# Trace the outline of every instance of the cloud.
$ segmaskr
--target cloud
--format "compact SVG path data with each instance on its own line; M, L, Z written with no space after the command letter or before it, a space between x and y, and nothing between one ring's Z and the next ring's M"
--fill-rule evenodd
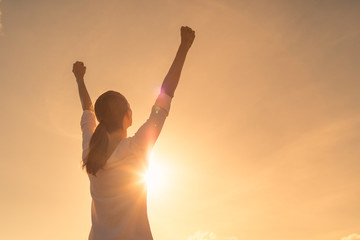
M225 240L238 240L238 238L234 236L229 237L225 238Z
M214 240L216 238L216 234L212 232L204 232L198 231L194 233L195 234L191 236L187 239L190 240Z
M360 234L359 234L354 233L350 235L345 237L342 237L341 240L360 240Z
M238 238L234 236L226 237L219 238L214 232L207 232L197 231L191 236L186 240L238 240Z

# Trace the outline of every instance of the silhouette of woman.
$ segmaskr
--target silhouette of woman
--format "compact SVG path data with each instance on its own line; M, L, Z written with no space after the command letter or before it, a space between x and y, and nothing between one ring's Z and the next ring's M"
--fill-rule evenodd
M83 111L81 118L82 142L82 154L83 166L87 171L90 182L90 190L92 198L91 209L92 225L89 236L89 240L153 240L147 214L146 187L141 175L148 168L148 155L156 142L170 109L170 104L177 86L185 59L195 37L195 33L190 27L181 27L181 42L174 60L162 84L160 92L151 110L150 116L132 137L127 137L127 128L132 125L132 111L128 102L122 94L114 91L108 91L99 96L95 103L94 109L84 82L84 75L87 69L82 62L73 63L73 72L76 78ZM96 127L96 118L99 123Z

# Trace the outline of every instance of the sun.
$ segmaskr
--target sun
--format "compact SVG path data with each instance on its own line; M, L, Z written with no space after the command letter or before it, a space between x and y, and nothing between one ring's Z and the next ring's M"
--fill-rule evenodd
M164 165L159 164L160 161L153 161L156 159L152 159L151 158L150 163L148 170L143 174L143 180L146 184L148 194L153 195L159 195L165 188L168 182L168 173Z
M153 167L150 167L144 175L144 180L146 183L148 187L157 188L155 187L160 187L162 180L161 172L159 169L152 166Z

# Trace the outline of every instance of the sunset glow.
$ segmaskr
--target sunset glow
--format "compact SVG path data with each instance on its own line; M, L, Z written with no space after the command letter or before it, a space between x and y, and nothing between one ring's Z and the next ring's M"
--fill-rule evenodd
M0 151L2 162L0 210L2 214L0 239L72 240L87 239L91 228L91 195L88 176L81 168L81 137L80 120L82 109L72 68L75 61L83 61L86 66L85 82L93 103L106 90L118 91L126 97L132 109L132 124L126 135L131 138L149 117L163 80L167 73L180 43L180 26L187 25L196 30L196 38L186 59L169 113L153 150L148 173L136 172L136 181L146 181L148 193L148 215L154 240L352 240L360 238L360 79L360 0L323 1L275 0L194 0L118 1L72 0L54 1L36 0L30 1L0 0L0 101L2 105Z
M165 179L164 178L162 169L160 167L153 164L153 166L152 164L146 173L145 172L144 179L146 182L147 187L149 192L155 192L159 191L163 187Z
M168 173L169 169L162 164L160 163L163 162L158 159L153 158L155 157L151 157L149 169L143 174L143 179L146 183L147 190L150 198L159 198L163 193L169 185L171 178Z

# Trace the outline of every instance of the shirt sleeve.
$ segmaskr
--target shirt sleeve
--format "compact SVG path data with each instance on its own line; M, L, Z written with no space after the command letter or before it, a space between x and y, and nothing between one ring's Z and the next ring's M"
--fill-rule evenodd
M165 120L169 113L171 104L172 98L165 93L160 93L153 106L149 117L146 122L142 125L131 139L131 145L134 149L140 153L144 153L147 154L153 147L159 135L164 124Z
M81 124L82 138L82 159L84 160L88 152L90 140L94 131L95 131L96 125L96 118L94 112L90 110L84 110L82 115L81 117L80 126Z

